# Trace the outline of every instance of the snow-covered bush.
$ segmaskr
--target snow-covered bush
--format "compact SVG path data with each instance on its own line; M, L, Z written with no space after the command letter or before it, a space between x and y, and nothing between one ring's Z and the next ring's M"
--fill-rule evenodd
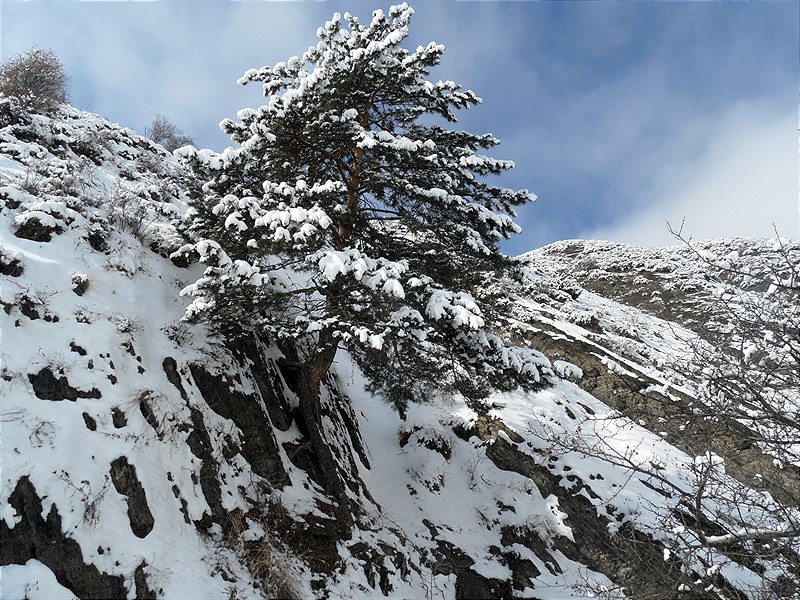
M15 98L23 107L33 112L46 113L56 109L67 100L68 78L58 57L51 51L34 48L21 55L16 55L0 66L0 94Z
M120 230L129 232L140 238L144 235L144 231L150 219L147 207L133 188L127 186L119 185L108 203L109 210L113 225Z
M25 210L13 218L13 226L17 237L39 241L50 241L54 233L61 234L67 227L76 222L80 224L84 222L83 217L73 209L67 207L65 202L54 201L38 201L27 203L23 206Z
M571 309L567 315L569 321L587 329L596 330L600 328L600 321L596 312L591 310Z
M70 278L74 286L73 290L75 294L81 296L88 290L90 283L90 279L88 275L84 273L72 272Z

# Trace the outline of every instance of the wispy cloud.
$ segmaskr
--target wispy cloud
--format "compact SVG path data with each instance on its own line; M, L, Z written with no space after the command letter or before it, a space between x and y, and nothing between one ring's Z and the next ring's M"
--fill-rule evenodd
M519 165L497 183L536 192L541 201L522 210L518 218L526 231L504 247L514 254L554 240L589 235L651 243L669 242L664 222L686 220L686 229L696 237L735 235L769 235L773 220L785 234L796 234L798 57L800 9L799 3L676 3L544 2L417 3L408 46L435 40L448 46L442 65L431 72L431 78L453 79L483 96L485 104L460 115L461 126L472 131L495 133L503 142L494 153ZM159 113L173 120L201 145L219 150L231 142L217 128L218 121L264 101L256 85L242 89L234 83L245 70L287 59L316 42L315 30L336 11L352 11L368 21L372 9L390 7L385 3L225 3L221 2L145 3L4 3L2 48L4 57L34 45L51 48L61 57L73 82L73 102L140 131Z
M714 132L697 156L677 157L653 171L654 178L642 192L639 204L643 208L606 227L584 230L578 237L616 240L652 246L676 243L668 231L667 222L677 229L684 222L684 233L698 239L738 236L774 236L776 227L779 234L787 237L798 236L798 121L796 111L786 110L779 112L763 102L750 102L734 106L712 123L704 125L700 130Z

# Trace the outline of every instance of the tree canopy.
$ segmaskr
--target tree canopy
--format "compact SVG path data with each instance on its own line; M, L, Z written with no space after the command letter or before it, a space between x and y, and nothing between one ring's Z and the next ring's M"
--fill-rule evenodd
M515 166L481 153L499 143L491 134L478 135L438 125L457 123L455 111L476 105L481 99L452 81L429 81L429 69L438 64L445 47L433 42L410 51L402 46L414 10L405 4L391 7L388 16L378 9L367 26L351 14L336 15L317 31L319 42L299 57L245 73L239 84L262 83L267 104L238 112L238 121L226 120L220 125L237 145L219 153L189 147L177 152L202 184L195 188L185 230L193 243L183 247L208 265L202 278L184 291L196 297L187 310L187 318L206 318L222 331L256 330L276 340L315 386L328 370L338 348L347 348L373 383L401 408L407 401L424 399L435 389L460 393L476 405L493 389L539 384L548 362L536 351L507 344L492 328L489 309L481 300L481 286L493 275L510 267L510 260L499 249L498 242L519 231L513 210L533 198L526 190L515 191L491 185L487 178Z

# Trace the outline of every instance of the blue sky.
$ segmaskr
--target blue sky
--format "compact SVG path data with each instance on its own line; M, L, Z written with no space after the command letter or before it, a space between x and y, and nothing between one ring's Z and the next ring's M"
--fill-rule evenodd
M685 232L696 238L773 235L773 223L784 237L800 236L798 209L798 101L800 97L800 4L794 2L416 2L408 47L434 40L448 47L442 63L431 75L433 79L452 79L481 95L485 103L460 115L460 126L473 132L491 132L503 142L492 154L515 161L518 167L498 180L502 186L531 189L540 199L519 212L524 232L504 246L508 253L519 253L559 239L593 237L650 245L674 243L665 226L685 219ZM157 113L168 117L194 138L198 146L220 150L230 143L216 125L240 109L263 103L258 86L239 87L234 83L244 71L299 55L315 41L315 30L336 11L350 11L367 21L374 8L388 9L389 4L377 2L277 3L248 2L66 3L2 1L2 59L35 46L54 50L71 78L71 102L141 132Z

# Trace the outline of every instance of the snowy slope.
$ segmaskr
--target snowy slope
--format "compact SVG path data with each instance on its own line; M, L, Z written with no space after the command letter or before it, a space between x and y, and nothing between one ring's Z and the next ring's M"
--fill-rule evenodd
M0 594L3 598L106 597L221 598L304 597L356 598L581 597L740 597L783 593L770 582L790 571L800 549L795 538L783 552L750 553L747 562L724 546L702 553L688 551L707 530L688 521L679 490L696 487L697 465L706 465L742 499L761 494L723 452L699 456L681 434L688 418L683 409L663 414L650 400L682 407L696 394L694 379L679 367L697 333L620 301L631 298L590 292L567 277L573 257L566 246L527 255L524 281L498 283L513 300L504 330L546 353L562 379L542 392L497 394L491 415L479 418L455 398L432 395L430 403L411 407L405 422L380 398L370 395L356 366L341 352L322 393L327 439L347 484L347 500L359 507L350 526L326 489L276 349L259 339L222 341L180 320L188 301L178 292L198 276L197 267L175 264L168 256L181 242L174 223L184 208L179 167L169 154L134 132L66 106L55 118L21 116L0 104L0 201L2 205L2 382L2 489L0 493ZM785 521L767 502L739 503L747 512L718 525L728 531L744 519L775 530ZM730 514L730 506L711 498L707 514ZM640 250L617 248L607 254L639 260ZM651 259L686 264L670 250ZM600 263L597 276L612 269Z
M36 137L23 141L3 130L2 232L4 265L17 265L2 281L2 380L3 524L12 528L21 522L20 510L11 507L23 481L41 501L42 516L59 515L61 532L78 543L83 560L103 574L102 581L71 588L78 597L138 588L130 577L140 565L152 565L165 575L156 584L166 597L220 594L231 585L200 564L226 561L220 549L180 515L198 519L208 507L194 477L198 461L185 441L193 402L182 399L166 377L162 362L168 357L209 361L215 350L178 323L184 306L177 293L186 274L141 243L161 233L163 216L179 211L179 197L155 198L148 188L162 183L167 193L176 189L160 178L176 168L173 159L138 135L85 113L65 108L58 123L37 117L28 128ZM146 497L147 514L129 520L131 497L111 472L121 457ZM34 564L30 578L19 567L3 577L2 595L14 598L43 568ZM218 445L232 429L210 411L202 415L210 435ZM231 490L244 481L239 473L229 472ZM30 590L28 597L49 597L49 589ZM143 160L151 161L162 173L143 171ZM239 586L252 592L252 584L242 572ZM225 495L224 502L232 508L242 498ZM122 208L116 200L130 193L130 205ZM43 549L36 547L30 551L46 563ZM61 575L74 583L87 575ZM50 558L62 564L72 560L65 555ZM88 160L81 143L94 151ZM78 182L70 186L70 173Z

